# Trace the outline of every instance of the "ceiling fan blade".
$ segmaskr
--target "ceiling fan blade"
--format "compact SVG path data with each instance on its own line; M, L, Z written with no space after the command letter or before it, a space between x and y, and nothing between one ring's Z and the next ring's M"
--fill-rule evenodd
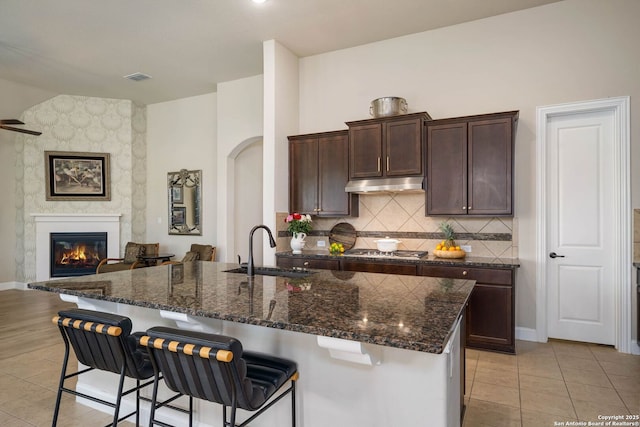
M10 126L0 125L1 130L2 129L28 134L38 136L42 134L42 132L28 130L26 129L17 128Z
M21 121L16 119L0 119L0 124L3 125L21 125L25 124Z

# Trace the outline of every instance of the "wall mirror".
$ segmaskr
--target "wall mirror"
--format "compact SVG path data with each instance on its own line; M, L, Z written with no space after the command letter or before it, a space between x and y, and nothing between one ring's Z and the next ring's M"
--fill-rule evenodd
M183 169L177 172L168 172L168 179L169 221L169 228L168 233L171 235L202 235L201 210L201 170L189 170Z

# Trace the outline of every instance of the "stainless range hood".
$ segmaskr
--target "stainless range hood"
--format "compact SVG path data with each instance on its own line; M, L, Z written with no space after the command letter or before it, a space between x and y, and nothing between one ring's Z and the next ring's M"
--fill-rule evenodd
M383 178L356 180L352 180L348 182L344 190L349 193L358 193L360 194L376 192L409 192L424 191L424 177L399 177L397 178Z

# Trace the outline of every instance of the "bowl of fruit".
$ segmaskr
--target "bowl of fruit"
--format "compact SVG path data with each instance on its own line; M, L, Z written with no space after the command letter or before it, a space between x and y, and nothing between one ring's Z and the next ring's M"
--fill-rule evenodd
M440 242L436 247L434 251L434 256L441 258L448 258L453 259L458 258L462 258L466 256L466 252L456 245L455 238L455 234L453 228L450 224L444 222L440 224L440 230L444 233L445 239Z
M330 244L329 250L331 255L341 255L345 251L344 247L342 243L338 243L334 242Z

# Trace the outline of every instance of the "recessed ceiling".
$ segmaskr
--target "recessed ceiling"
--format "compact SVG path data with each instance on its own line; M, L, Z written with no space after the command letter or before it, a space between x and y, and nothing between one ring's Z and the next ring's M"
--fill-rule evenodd
M181 98L215 91L217 83L262 74L262 41L274 39L301 57L312 55L461 23L555 2L555 0L269 0L260 5L248 0L111 0L103 1L69 0L44 1L0 0L0 78L59 93L114 98L130 99L146 104ZM122 77L137 72L152 75L152 79L136 82Z

